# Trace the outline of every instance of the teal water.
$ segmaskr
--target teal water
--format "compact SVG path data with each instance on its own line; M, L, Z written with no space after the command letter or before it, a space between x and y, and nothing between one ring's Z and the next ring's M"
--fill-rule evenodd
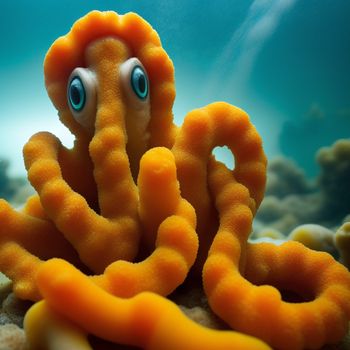
M67 144L71 143L70 135L59 122L54 109L46 94L43 81L42 63L47 49L57 37L66 33L74 21L92 9L113 10L122 13L133 11L138 13L151 23L160 35L163 45L172 59L176 70L177 97L174 110L176 121L180 125L185 114L190 110L217 100L224 100L243 108L248 112L263 138L266 152L270 158L281 154L292 158L311 176L317 174L317 166L314 160L314 153L322 146L328 146L339 138L350 138L350 0L262 0L172 1L120 1L74 0L46 1L6 0L1 3L0 20L1 40L0 71L1 84L0 105L0 157L10 158L12 174L25 174L21 153L22 146L35 131L48 130L55 133Z

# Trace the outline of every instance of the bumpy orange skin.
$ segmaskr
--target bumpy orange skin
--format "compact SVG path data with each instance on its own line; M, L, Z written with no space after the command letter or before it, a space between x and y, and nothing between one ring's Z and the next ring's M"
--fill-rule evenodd
M245 112L224 102L217 102L189 113L179 129L172 123L172 107L175 96L174 69L171 61L162 47L158 35L146 21L132 13L121 16L113 12L93 11L76 22L68 34L56 40L48 52L44 64L47 91L59 113L60 119L77 138L72 150L67 150L53 134L40 132L31 138L24 149L24 157L29 179L38 193L37 197L29 199L22 212L17 214L5 201L0 201L0 269L14 280L14 290L18 296L32 300L45 299L32 307L24 319L30 349L92 349L87 339L89 333L113 342L138 346L148 350L250 349L263 350L273 348L287 350L314 349L340 340L346 332L350 315L350 276L347 270L325 253L314 252L293 241L279 247L269 244L251 244L247 242L254 215L263 197L266 178L266 161L261 139ZM194 264L194 275L203 272L203 284L212 310L237 331L248 333L209 330L187 319L175 305L165 298L183 282ZM148 137L142 137L135 121L139 114L129 104L122 87L120 66L131 57L137 57L145 68L150 84ZM68 105L66 89L70 74L77 67L90 68L97 82L96 110L89 129L75 119ZM227 145L235 157L235 168L231 171L211 155L214 147ZM286 288L304 298L305 302L289 303L282 300L281 293ZM90 269L88 277L76 268Z
M48 93L59 112L60 119L76 137L73 149L68 151L53 134L40 133L33 136L24 148L24 157L29 179L41 198L34 197L26 204L23 214L16 213L4 202L0 215L11 219L2 220L2 242L0 250L4 250L0 264L1 270L13 280L16 294L21 298L35 300L41 299L34 278L43 258L61 257L79 266L83 265L78 258L95 273L102 273L109 264L120 259L132 261L138 253L141 227L138 211L138 191L130 167L138 168L140 157L152 145L172 146L176 128L171 122L172 115L171 108L175 94L172 63L161 46L158 35L150 25L133 13L121 17L112 11L103 13L95 11L76 23L66 37L59 38L51 47L45 59L45 81ZM146 69L152 87L150 133L149 145L141 144L139 148L133 148L134 154L127 154L126 113L132 119L132 111L123 104L123 97L118 80L109 79L113 71L118 73L118 66L130 55L139 57ZM98 107L93 134L75 121L68 107L66 95L67 80L73 68L88 66L93 68L99 80L99 92ZM185 253L187 270L195 258L196 244L192 244L192 254ZM185 230L193 236L193 220ZM22 265L17 262L19 255L26 264ZM182 269L180 281L184 279L186 272ZM159 224L166 218L158 219ZM167 291L175 288L168 286ZM175 208L169 215L175 214Z
M62 260L52 259L43 266L38 276L39 287L44 296L46 304L35 305L27 314L25 320L25 328L30 335L29 340L29 349L52 349L53 340L61 337L75 342L77 349L91 349L86 343L85 332L89 332L107 340L118 343L133 345L149 350L161 350L165 349L178 350L186 349L197 350L210 350L214 349L225 350L235 349L248 350L267 350L271 348L258 339L232 331L220 331L208 329L188 319L175 304L164 298L149 292L143 292L129 299L124 299L113 296L94 284L83 274ZM60 319L56 319L51 309L66 318L66 324ZM83 330L77 333L74 328L67 326L73 323L81 326ZM52 339L43 336L49 333ZM43 319L48 321L43 324Z
M250 232L253 214L249 206L249 193L223 166L215 165L210 177L210 185L216 196L216 203L220 218L220 227L211 247L203 271L204 288L210 305L214 312L229 324L232 328L257 337L265 341L274 348L285 350L318 349L324 345L339 342L347 332L350 315L350 275L346 268L337 262L327 253L310 250L298 242L291 241L279 246L269 243L246 244ZM294 303L283 301L281 295L283 291L295 292L302 300Z
M227 146L231 151L235 159L235 168L232 172L239 182L250 190L249 205L254 212L258 207L263 197L266 179L266 158L262 148L261 138L250 121L248 115L242 110L227 103L217 102L200 109L192 111L186 116L183 124L179 131L172 150L175 156L182 195L193 205L196 211L198 223L197 227L200 243L199 255L196 264L196 268L201 271L210 246L218 228L218 216L213 197L217 196L211 192L208 186L209 165L216 162L211 154L215 146Z

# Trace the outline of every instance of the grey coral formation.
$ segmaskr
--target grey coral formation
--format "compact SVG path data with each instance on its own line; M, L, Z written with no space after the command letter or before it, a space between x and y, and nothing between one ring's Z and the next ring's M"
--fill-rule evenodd
M327 220L336 222L340 220L350 213L350 139L340 139L331 148L321 148L317 154L317 161L321 168L321 172L318 180L323 199L320 215Z
M269 163L268 170L267 186L266 191L266 195L272 195L277 197L282 198L290 194L303 194L310 193L314 190L314 186L307 179L303 171L292 161L281 156L276 158Z
M15 206L21 206L29 196L34 193L34 191L27 180L23 177L13 177L9 175L9 171L10 162L6 159L0 157L0 198L5 199Z
M297 160L299 165L309 173L313 175L317 174L317 168L315 163L310 161L321 147L325 145L329 145L338 139L349 137L350 123L350 109L346 108L335 110L328 110L314 102L303 117L287 121L282 128L279 139L279 143L282 151L286 156Z
M268 168L268 176L266 195L257 214L254 232L259 232L267 227L275 229L287 235L291 230L300 225L308 223L314 223L330 228L335 228L345 221L349 220L350 208L350 139L340 139L331 146L319 149L315 157L320 169L318 177L312 181L307 178L305 174L292 160L282 157L277 158L271 161Z
M0 159L0 198L4 198L8 200L10 200L15 194L19 186L23 185L24 183L24 179L18 178L11 178L8 174L8 169L10 164L8 160L4 159Z

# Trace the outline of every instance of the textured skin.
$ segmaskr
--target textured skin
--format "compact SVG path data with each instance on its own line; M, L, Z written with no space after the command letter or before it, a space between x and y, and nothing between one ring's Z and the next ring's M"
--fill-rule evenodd
M60 112L60 120L76 135L85 135L85 130L73 119L67 104L66 95L67 79L75 67L86 66L85 61L86 48L88 44L100 38L115 37L128 44L133 56L138 57L146 69L152 90L150 103L152 116L149 128L151 137L149 146L169 146L173 145L176 129L172 122L172 107L175 96L174 77L174 66L161 45L159 37L155 30L145 21L135 13L130 13L120 16L114 12L103 12L93 11L77 21L68 34L56 40L46 55L44 68L46 88L51 99L55 106Z
M216 203L220 218L220 227L211 247L203 271L204 286L211 308L234 329L253 335L265 341L276 349L290 350L305 349L318 349L325 344L338 342L346 335L350 314L350 275L346 268L337 262L327 253L313 251L299 243L290 241L279 246L269 243L246 244L250 232L253 215L249 206L249 194L246 188L237 182L231 174L222 165L216 165L210 173L210 185L216 196ZM280 291L294 291L302 300L294 303L283 301ZM244 253L245 267L239 266Z
M196 220L194 209L187 201L181 198L179 187L176 177L176 169L174 157L168 148L154 148L145 153L141 160L138 186L140 193L140 206L141 218L145 218L145 235L148 239L153 237L147 237L147 233L156 234L156 242L152 242L153 252L143 261L136 263L120 260L114 262L107 267L103 275L93 277L94 282L112 294L124 297L131 297L143 291L152 291L162 295L168 295L184 281L190 268L194 263L198 247L198 238L195 230ZM162 210L158 211L159 206Z
M70 32L52 45L45 59L45 80L48 93L59 113L60 119L77 138L72 150L65 149L57 138L49 133L38 133L31 138L23 150L28 176L39 196L29 199L22 213L17 213L4 201L0 201L0 215L4 229L0 243L0 269L13 278L16 295L34 300L42 297L46 300L34 306L26 316L26 327L31 349L91 348L86 339L87 332L114 342L139 346L145 349L199 349L268 349L263 340L278 349L320 348L323 344L336 342L345 334L350 316L350 277L348 271L326 254L313 252L294 241L280 247L267 244L249 245L247 241L255 213L263 197L266 173L266 162L261 139L245 112L226 103L218 102L188 113L180 129L172 123L172 106L175 95L173 65L161 45L157 34L148 23L132 12L121 17L115 13L93 11L75 23ZM193 264L196 277L203 271L204 288L213 311L236 330L260 337L263 341L231 331L223 332L206 329L187 319L166 297L183 282ZM96 108L87 127L74 119L67 102L66 86L71 72L78 67L89 67L97 83ZM139 114L127 99L119 72L121 66L129 57L137 57L145 67L150 85L149 108L144 111L150 122L144 130L137 121ZM211 155L215 146L229 146L235 158L235 167L232 172ZM292 290L307 301L292 303L282 301L280 290ZM89 269L87 274L80 272L77 267ZM49 259L57 255L65 259Z
M54 227L50 221L41 218L41 207L37 205L35 209L33 203L38 201L35 197L26 204L28 209L30 206L31 213L19 212L15 210L4 200L0 199L0 263L1 271L9 277L13 282L13 289L16 295L23 299L36 300L40 300L41 296L36 287L35 280L35 275L38 268L44 260L53 257L61 257L73 263L78 266L82 266L76 253L68 241L64 240L58 230Z
M50 133L40 133L33 136L25 147L26 163L29 179L37 191L45 211L65 237L74 247L79 254L81 260L95 272L103 272L104 267L116 259L124 259L129 260L133 259L137 252L138 238L138 222L136 217L137 211L135 204L120 208L125 212L119 214L115 212L110 216L97 214L89 205L83 196L72 190L63 178L57 157L60 144L59 140ZM119 190L124 192L122 197L126 202L135 201L135 188L130 185L128 192L124 187ZM126 166L121 159L118 165L118 172L122 173ZM99 243L95 242L97 233Z
M266 350L271 348L258 339L232 331L219 331L206 328L188 319L175 304L168 300L150 292L143 292L132 298L124 299L113 296L94 284L84 275L63 260L51 259L40 271L38 278L39 287L46 301L36 305L27 313L25 320L25 328L29 334L29 349L59 349L53 345L53 341L63 334L63 338L74 337L74 340L79 339L77 349L92 349L84 344L84 332L76 334L75 329L64 324L53 324L53 316L49 308L53 310L67 318L67 324L73 323L78 324L86 331L113 342L138 346L148 350L181 350L185 349L198 350L210 350L214 349L223 350ZM48 328L52 338L48 339L43 337ZM43 319L49 321L43 323Z
M247 114L240 109L224 102L217 102L200 109L190 112L186 117L183 124L178 133L172 150L175 156L177 168L182 194L195 208L198 222L197 229L200 242L199 256L196 265L200 272L206 257L212 240L218 229L218 218L213 197L208 188L208 165L216 162L211 154L213 149L217 146L227 146L231 151L235 159L235 167L233 173L237 180L249 189L250 194L249 205L254 212L262 200L266 181L266 158L262 148L261 138L251 123Z
M77 22L68 35L58 39L50 49L45 60L45 80L48 93L59 112L60 119L76 137L73 149L68 151L53 134L40 133L33 136L24 148L24 157L30 181L40 196L31 198L25 206L23 214L17 213L5 202L1 200L2 232L0 269L14 281L16 295L24 299L39 300L40 296L35 284L35 275L43 259L61 257L79 266L83 263L96 273L102 273L109 264L120 259L132 261L137 255L141 230L138 209L138 191L133 179L137 177L139 160L142 154L153 144L169 146L173 143L176 128L171 122L172 116L171 108L175 94L172 62L160 45L159 37L150 25L133 13L121 17L112 12L101 13L96 11ZM152 89L149 134L149 144L140 143L128 150L127 138L132 139L139 135L126 135L128 124L124 117L133 118L133 111L123 102L118 80L109 79L131 52L141 60L146 68ZM73 69L87 64L94 70L99 79L100 90L94 130L92 134L75 121L68 107L66 96L67 79ZM196 254L196 243L192 243L183 256L176 253L171 262L178 261L182 269L172 281L173 285L160 289L173 290L176 279L182 281ZM180 218L179 228L184 227L187 234L193 236L193 221L189 224ZM159 224L166 218L156 220ZM19 261L27 261L24 266ZM169 231L162 227L161 232ZM156 261L153 256L151 265ZM152 252L154 246L147 251ZM30 243L27 248L26 241Z

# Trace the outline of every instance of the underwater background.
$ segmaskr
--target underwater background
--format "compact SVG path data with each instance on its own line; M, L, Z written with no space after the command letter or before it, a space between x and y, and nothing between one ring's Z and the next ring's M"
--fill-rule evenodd
M46 51L57 37L66 34L74 21L92 9L113 10L121 14L130 11L139 13L156 29L168 54L174 63L177 95L174 108L175 121L179 126L188 111L222 99L247 111L262 137L267 155L271 163L266 204L261 207L260 221L285 233L300 223L315 222L332 227L347 219L350 212L350 147L346 142L340 145L340 160L332 154L333 147L316 158L321 147L331 147L338 139L350 139L350 0L277 0L159 1L95 1L71 0L49 1L3 0L1 4L0 19L1 41L0 72L1 82L0 107L0 196L19 203L31 191L27 189L18 196L17 189L24 186L25 170L22 159L22 147L31 135L44 129L53 132L68 146L72 144L72 137L59 121L55 110L46 94L42 66ZM232 157L223 150L218 156L232 167Z

